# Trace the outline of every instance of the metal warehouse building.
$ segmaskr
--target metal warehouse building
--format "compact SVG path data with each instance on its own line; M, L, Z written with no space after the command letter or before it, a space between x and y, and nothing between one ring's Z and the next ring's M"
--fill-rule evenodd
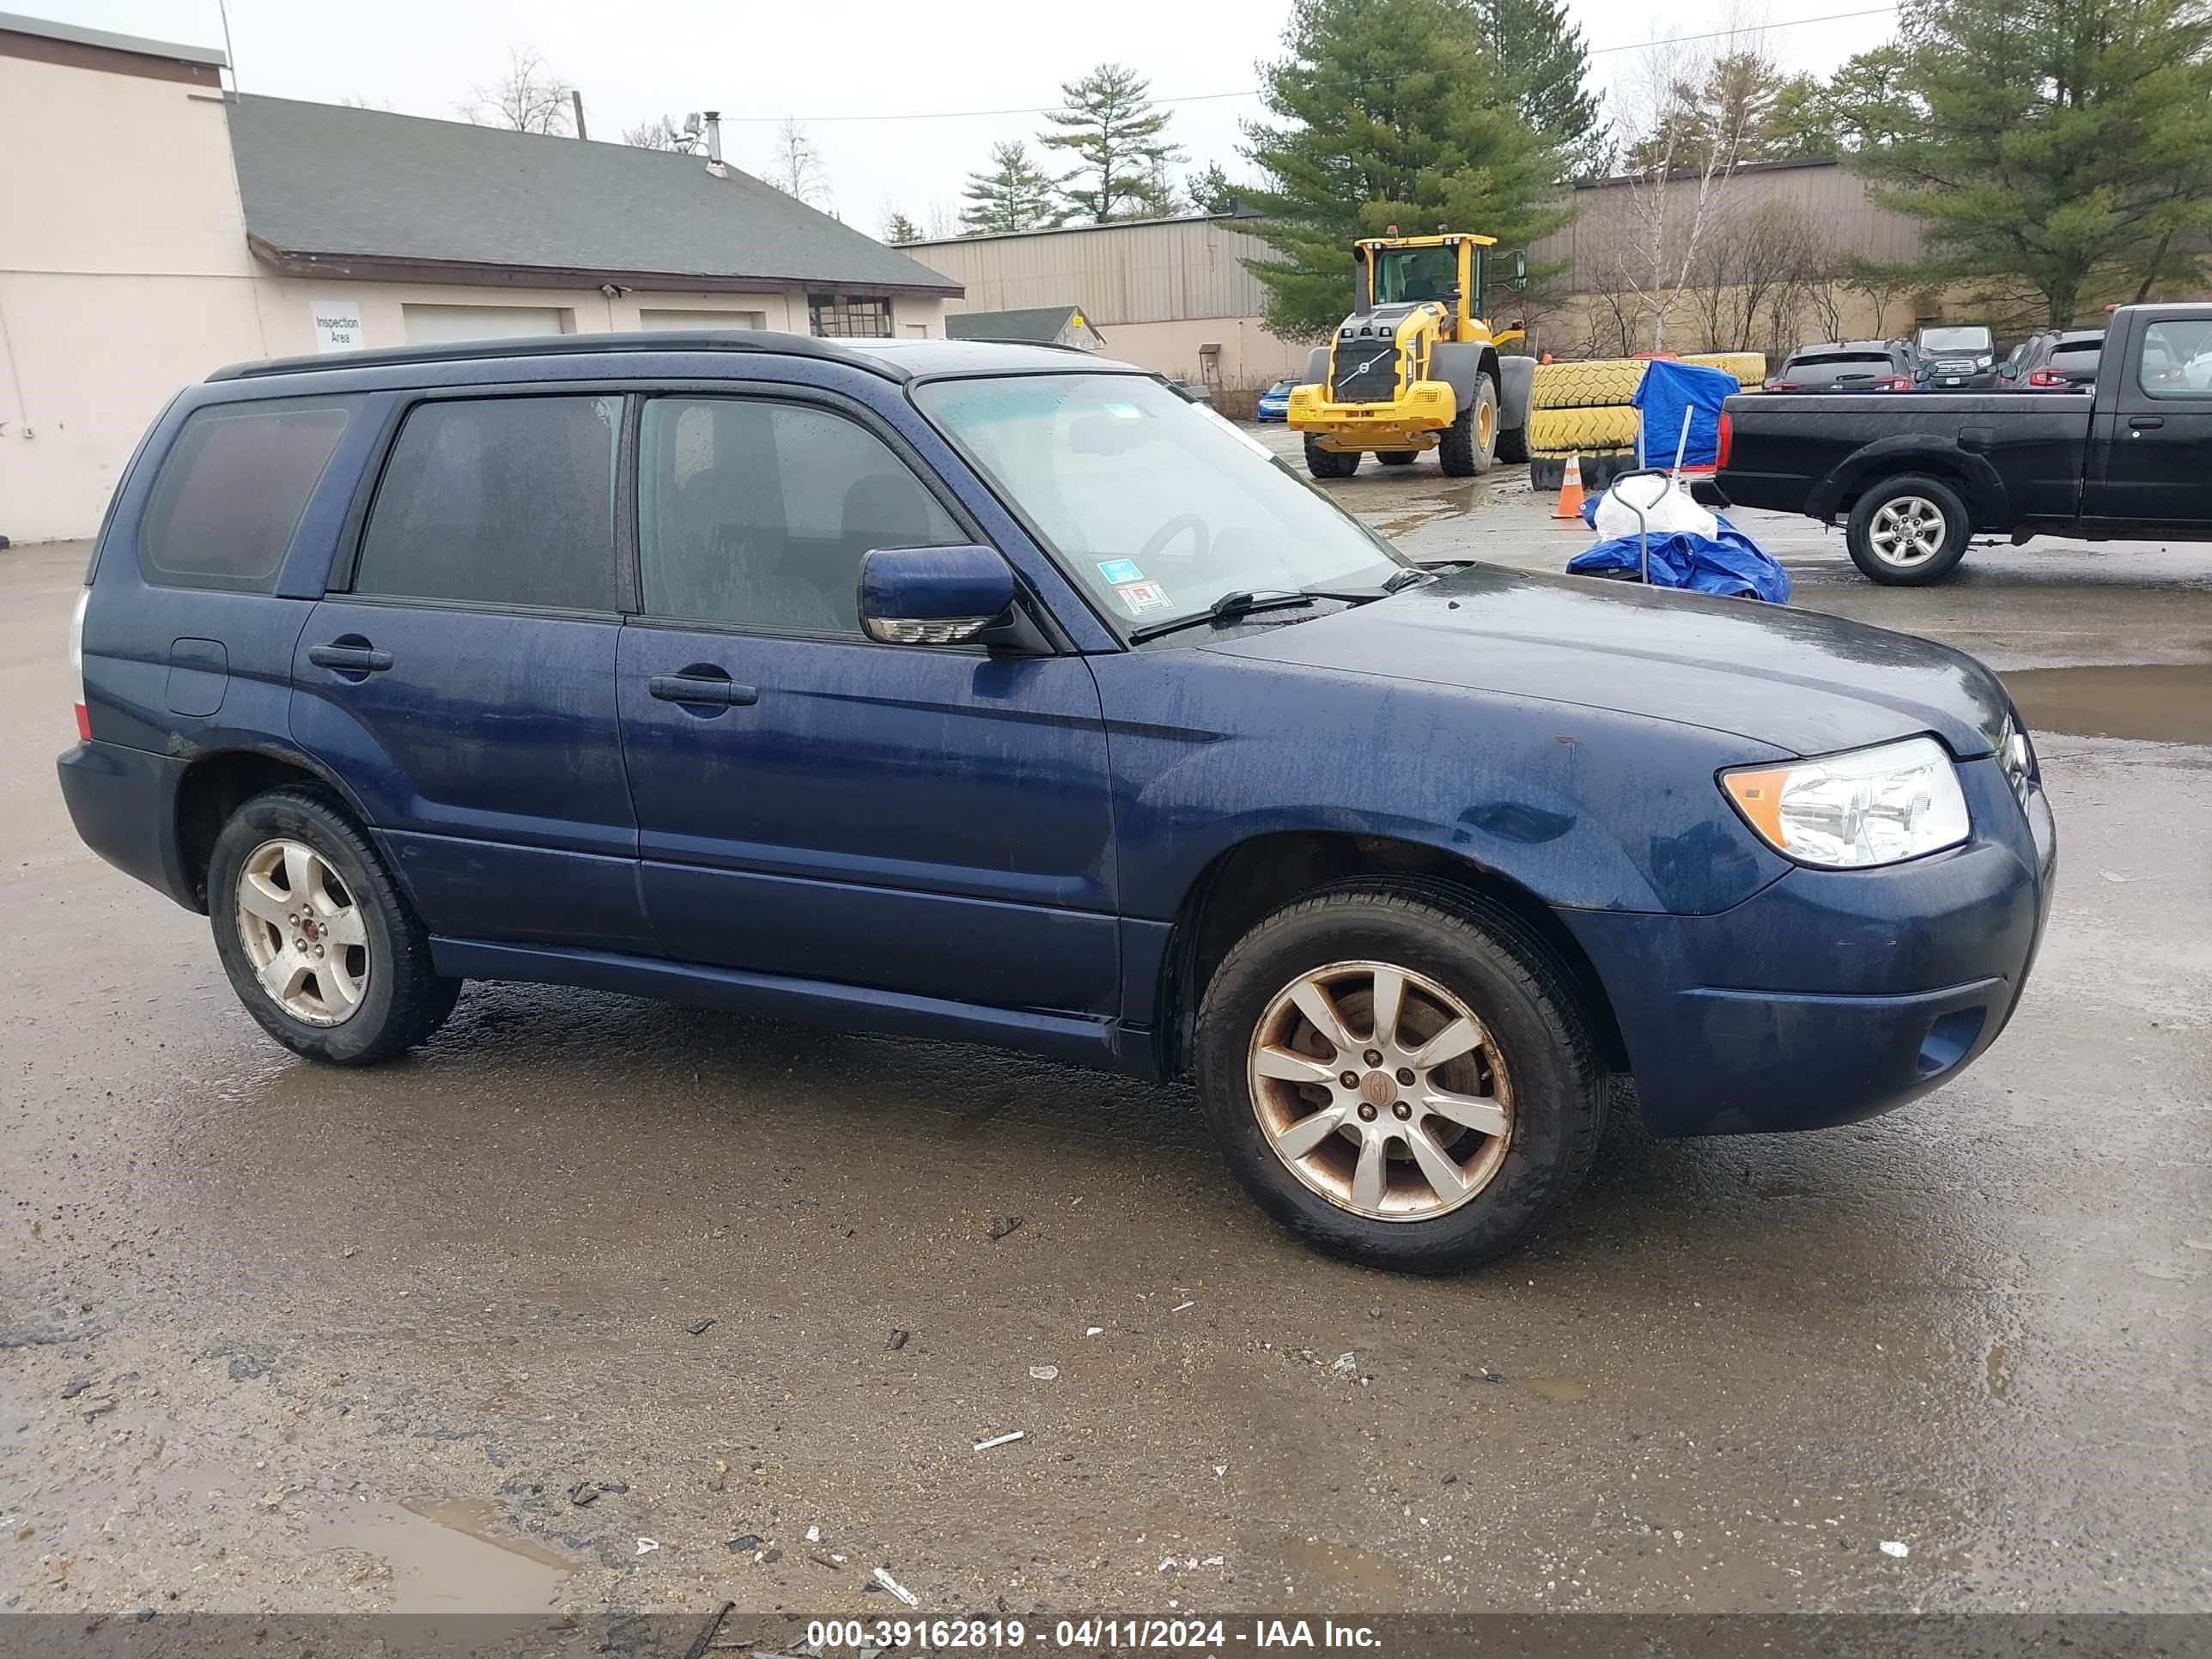
M909 244L899 250L964 287L964 298L947 301L947 314L1075 306L1104 339L1103 354L1182 380L1247 390L1303 370L1306 345L1277 340L1260 325L1265 291L1240 262L1269 257L1269 250L1233 216L1127 222Z

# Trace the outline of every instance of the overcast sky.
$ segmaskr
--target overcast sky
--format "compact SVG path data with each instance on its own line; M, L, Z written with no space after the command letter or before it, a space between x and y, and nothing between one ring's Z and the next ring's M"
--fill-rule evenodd
M1215 158L1237 177L1240 119L1257 115L1254 64L1275 55L1291 0L1115 0L1079 7L1038 5L1035 0L229 0L230 36L240 90L327 102L351 97L404 112L452 118L474 88L499 80L513 46L533 46L558 76L580 88L593 137L617 138L624 127L659 114L720 108L729 158L747 171L763 171L780 118L801 117L825 161L838 215L874 234L892 204L926 226L933 208L956 216L963 174L981 165L993 142L1033 137L1041 123L1031 111L1057 102L1059 86L1104 58L1133 65L1173 112L1171 131L1198 165ZM1890 34L1889 12L1792 27L1789 20L1866 10L1881 0L1768 0L1745 17L1766 24L1765 46L1787 69L1824 71ZM94 27L220 48L224 36L216 0L7 0L9 8ZM1656 8L1647 0L1570 0L1594 53L1593 78L1602 89L1637 62L1638 46L1668 27L1686 33L1718 27L1721 8ZM1018 112L939 118L893 118L973 110Z

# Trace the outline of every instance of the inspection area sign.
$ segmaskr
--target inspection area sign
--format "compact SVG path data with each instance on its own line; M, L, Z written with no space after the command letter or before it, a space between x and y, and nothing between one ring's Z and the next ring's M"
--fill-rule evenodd
M366 345L358 301L318 299L310 301L311 315L317 353L357 350Z

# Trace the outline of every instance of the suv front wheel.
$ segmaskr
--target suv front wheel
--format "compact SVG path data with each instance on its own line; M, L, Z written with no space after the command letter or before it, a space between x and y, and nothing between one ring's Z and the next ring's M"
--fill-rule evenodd
M1316 1247L1380 1267L1437 1273L1470 1267L1514 1249L1580 1182L1594 1158L1604 1120L1605 1083L1576 1000L1547 948L1510 914L1456 889L1413 881L1358 881L1325 889L1267 917L1234 947L1211 979L1199 1020L1196 1059L1204 1109L1234 1173L1265 1210Z
M249 799L227 822L213 848L208 879L209 909L218 955L246 1010L280 1043L308 1058L341 1065L372 1064L424 1040L441 1026L453 1007L461 982L434 973L428 935L372 844L355 823L318 790L290 787Z

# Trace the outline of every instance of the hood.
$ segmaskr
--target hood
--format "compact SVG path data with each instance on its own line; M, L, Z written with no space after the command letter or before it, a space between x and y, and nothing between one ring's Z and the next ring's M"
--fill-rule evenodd
M1205 647L1226 654L1631 713L1742 736L1800 756L1820 755L1932 731L1962 760L1993 752L2010 704L1994 675L1969 656L1929 641L1807 611L1586 579L1536 574L1480 564L1418 589L1297 624L1266 629Z

